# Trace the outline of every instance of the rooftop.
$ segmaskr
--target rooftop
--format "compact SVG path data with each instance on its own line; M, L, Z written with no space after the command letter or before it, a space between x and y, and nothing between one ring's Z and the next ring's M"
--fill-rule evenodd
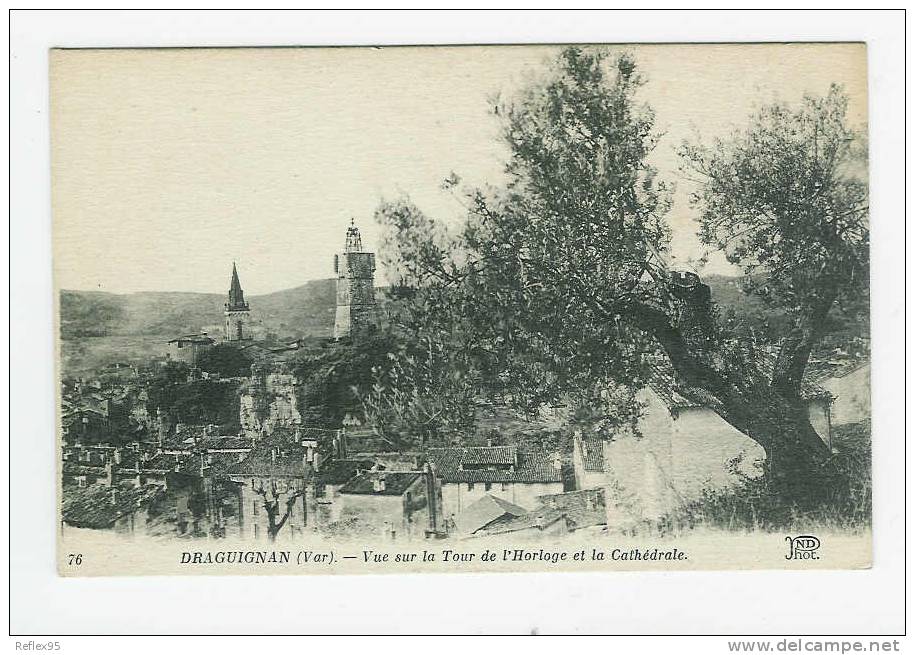
M107 528L114 524L117 520L149 505L163 492L159 485L146 485L136 489L124 490L95 485L84 488L67 488L62 499L62 518L64 522L75 527L99 529Z
M326 485L342 485L355 477L361 472L371 469L376 463L370 459L333 459L321 463L319 469L317 476L319 482Z
M385 496L401 496L418 480L424 475L419 472L364 472L342 486L339 490L341 494ZM384 480L384 490L377 490L376 480Z
M594 472L604 472L603 444L603 440L590 436L583 436L577 433L574 438L581 452L585 471Z
M512 446L490 447L434 448L427 450L428 459L434 464L437 476L444 482L509 482L532 483L562 482L561 471L554 461L554 456L542 451L523 452Z
M185 342L205 344L215 344L215 340L207 335L206 333L195 334L183 335L175 338L168 341L168 343L178 343Z
M263 477L291 477L306 478L311 476L313 472L311 465L305 461L307 451L300 444L284 433L275 433L271 437L261 440L255 447L242 461L229 467L225 473L232 475Z
M471 534L506 516L512 518L525 515L529 510L490 494L486 494L471 504L457 517L457 527L460 533Z

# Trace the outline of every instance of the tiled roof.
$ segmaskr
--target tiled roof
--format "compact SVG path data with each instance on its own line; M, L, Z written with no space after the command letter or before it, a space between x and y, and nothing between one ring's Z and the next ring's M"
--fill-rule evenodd
M584 437L580 435L575 435L575 440L581 453L585 471L593 472L604 472L603 444L603 440L591 437Z
M169 454L161 453L141 463L140 467L141 471L165 473L174 471L177 469L188 470L193 462L192 456ZM123 469L121 470L129 471L129 469Z
M520 516L501 519L494 522L480 532L487 534L499 534L535 528L544 529L562 518L566 521L570 530L574 530L606 524L606 515L604 494L602 488L538 496L540 506Z
M208 451L213 450L251 450L254 446L254 441L248 437L230 436L213 436L204 438L196 444L200 448Z
M821 387L813 381L809 371L808 370L802 380L800 392L801 396L804 400L810 400L822 398L831 398L831 394L825 389ZM774 371L776 360L775 356L762 356L757 359L756 363L760 371L771 381Z
M186 342L208 344L215 344L215 340L203 333L199 334L193 334L185 335L172 339L167 343Z
M298 429L299 437L304 440L321 440L333 438L337 433L338 431L334 429L330 429L314 427L302 427Z
M239 457L245 457L245 455L240 453L208 453L205 460L208 471L210 475L217 474L221 474L227 472L230 468L239 463Z
M118 520L152 503L162 492L161 486L149 485L136 489L124 490L94 485L83 489L66 488L62 502L62 520L72 526L97 529L108 528Z
M814 376L817 382L824 382L829 380L842 378L870 364L869 359L856 359L851 358L842 360L833 360L820 362L815 365L808 365L814 372Z
M292 477L307 478L312 475L311 465L306 463L305 459L306 451L299 443L279 431L271 437L260 441L244 460L228 468L226 472L231 475L265 477Z
M89 466L73 461L63 461L62 470L65 475L90 475L101 476L106 474L106 469L103 467L93 466Z
M457 527L459 532L466 534L471 534L506 516L511 517L523 516L528 510L518 505L514 504L490 494L486 494L466 508L457 519Z
M335 459L321 463L317 475L318 481L323 484L330 485L340 485L347 482L363 471L371 469L375 464L373 460L367 459Z
M401 496L424 474L417 472L366 472L354 478L342 486L339 491L343 494L389 496ZM375 491L375 480L380 478L384 480L384 491Z
M554 465L553 457L543 451L522 452L511 446L493 447L440 448L429 449L427 453L430 461L435 465L436 475L444 482L508 482L531 483L562 482L560 468ZM517 453L517 465L514 458L508 460L508 453ZM469 466L484 466L488 468L466 468Z

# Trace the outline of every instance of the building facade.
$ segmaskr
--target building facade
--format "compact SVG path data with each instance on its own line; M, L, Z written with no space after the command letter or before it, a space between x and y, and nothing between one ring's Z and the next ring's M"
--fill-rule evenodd
M534 508L540 495L561 493L563 489L560 455L541 452L520 452L516 446L487 446L483 447L433 448L428 450L428 457L441 484L443 516L450 526L458 523L463 512L487 494L526 509Z
M334 271L337 277L336 290L336 310L334 330L334 338L338 340L352 335L375 324L375 308L374 283L375 257L374 253L364 251L360 233L352 221L347 231L344 252L336 255L334 261Z
M181 362L195 366L200 356L211 349L215 345L216 341L204 333L180 336L169 341L166 356L168 361Z

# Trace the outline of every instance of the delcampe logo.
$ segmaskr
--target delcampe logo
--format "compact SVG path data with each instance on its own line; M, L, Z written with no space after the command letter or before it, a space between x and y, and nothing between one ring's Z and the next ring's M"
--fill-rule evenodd
M788 542L789 551L785 558L789 560L810 560L819 559L819 553L815 552L820 548L821 543L818 537L810 535L800 535L795 537L788 536L784 539Z

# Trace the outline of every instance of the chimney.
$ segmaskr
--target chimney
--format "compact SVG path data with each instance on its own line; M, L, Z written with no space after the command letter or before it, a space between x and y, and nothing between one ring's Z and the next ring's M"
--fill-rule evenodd
M118 501L117 497L118 495L118 491L115 487L110 490L110 501L111 505L116 505Z
M120 449L115 448L114 453L114 461L117 465L121 463L121 454Z
M545 527L545 520L543 516L539 515L536 518L536 527L542 531Z
M275 447L271 449L271 457L272 463L275 467L276 463L277 455L277 447L276 449Z
M378 493L382 493L386 490L386 485L385 480L383 475L379 475L373 479L373 488L374 492Z

